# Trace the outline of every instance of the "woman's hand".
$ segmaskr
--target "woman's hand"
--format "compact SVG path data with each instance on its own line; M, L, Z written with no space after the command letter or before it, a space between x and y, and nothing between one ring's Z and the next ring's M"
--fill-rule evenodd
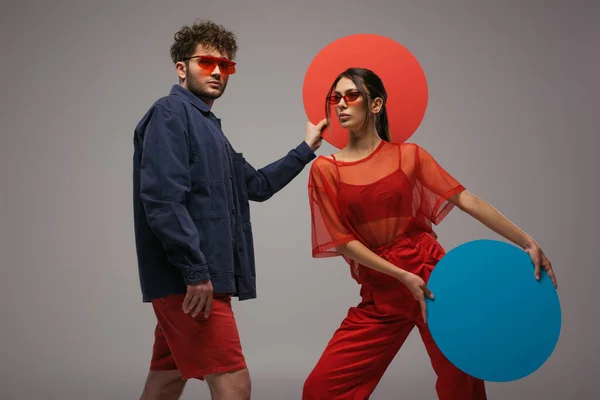
M416 274L406 272L401 281L404 283L411 292L414 297L420 304L423 319L426 324L426 306L425 297L432 299L434 297L431 291L427 287L424 280Z
M422 312L423 319L426 323L426 309L425 296L430 299L433 299L433 295L426 285L423 279L417 275L409 272L392 264L369 249L363 244L357 240L353 240L343 245L338 246L337 249L343 255L367 267L395 278L405 285L410 291L414 297L419 302Z
M555 275L552 268L551 263L538 245L534 243L526 248L525 251L530 255L531 259L534 264L535 268L534 272L536 280L540 280L540 274L542 267L551 279L555 288L557 289L557 283Z

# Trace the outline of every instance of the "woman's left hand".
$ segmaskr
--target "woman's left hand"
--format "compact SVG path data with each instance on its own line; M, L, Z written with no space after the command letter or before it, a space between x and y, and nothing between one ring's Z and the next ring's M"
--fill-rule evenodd
M551 279L555 288L557 288L557 283L556 279L551 263L538 245L535 244L525 250L530 256L534 264L535 268L534 273L537 280L541 279L540 278L541 269L543 268Z

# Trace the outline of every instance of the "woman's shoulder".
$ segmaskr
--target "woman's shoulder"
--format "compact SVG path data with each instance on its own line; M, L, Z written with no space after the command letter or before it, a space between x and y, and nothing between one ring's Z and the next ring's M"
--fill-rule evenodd
M407 142L398 143L388 142L387 145L388 149L396 148L402 155L407 155L416 154L420 148L420 146L415 143Z
M316 172L317 170L321 172L325 172L333 170L335 161L331 155L318 155L311 165L311 172Z
M400 150L404 156L412 156L416 157L420 153L425 151L425 149L418 144L413 142L405 142L398 145L400 149Z
M411 151L415 151L421 147L417 144L412 142L404 142L400 144L397 145L399 146L401 150Z
M317 156L313 163L313 166L316 165L320 166L331 165L335 162L334 155L329 154L331 155L321 155Z
M329 156L319 155L312 163L310 167L309 176L309 186L320 186L326 182L333 182L336 177L335 167L335 163L334 159Z

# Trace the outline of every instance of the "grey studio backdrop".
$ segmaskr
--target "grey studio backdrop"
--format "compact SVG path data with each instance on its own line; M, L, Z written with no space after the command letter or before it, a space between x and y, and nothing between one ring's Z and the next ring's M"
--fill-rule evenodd
M593 399L600 365L596 339L600 328L597 294L600 272L595 255L598 248L598 99L600 60L596 46L600 33L598 2L590 1L264 1L158 1L94 2L68 0L3 2L1 17L1 184L0 399L137 399L141 390L150 358L155 319L150 305L141 304L132 229L132 131L138 120L155 99L166 94L177 79L168 55L174 31L197 18L214 19L239 35L239 72L231 78L227 91L214 107L235 147L257 168L283 155L304 138L305 117L301 95L303 76L313 56L331 41L349 34L365 32L387 35L407 46L421 62L428 78L430 97L426 118L411 140L425 147L470 190L484 198L533 236L552 259L559 281L564 323L559 345L550 360L533 375L512 383L488 384L489 399ZM252 377L254 399L299 399L303 382L349 307L358 303L358 289L342 259L312 260L306 170L268 203L252 204L258 271L258 300L233 303ZM435 377L417 331L413 332L384 376L373 399L433 400ZM442 245L448 250L470 239L499 237L456 209L437 229ZM209 398L205 384L195 381L189 384L183 399ZM335 150L325 143L319 153L328 154Z

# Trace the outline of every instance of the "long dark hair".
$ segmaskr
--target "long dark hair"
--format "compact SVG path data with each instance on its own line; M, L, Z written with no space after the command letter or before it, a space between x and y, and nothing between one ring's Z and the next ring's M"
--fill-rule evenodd
M383 99L383 105L380 111L376 116L375 123L376 130L380 138L389 142L390 138L386 106L387 98L387 93L382 81L379 76L369 69L361 68L349 68L337 77L330 88L326 98L329 98L333 93L338 82L344 77L353 81L365 100L365 110L367 117L365 120L365 126L369 121L369 99L373 99L378 97ZM325 106L328 121L330 117L330 105L326 99Z

